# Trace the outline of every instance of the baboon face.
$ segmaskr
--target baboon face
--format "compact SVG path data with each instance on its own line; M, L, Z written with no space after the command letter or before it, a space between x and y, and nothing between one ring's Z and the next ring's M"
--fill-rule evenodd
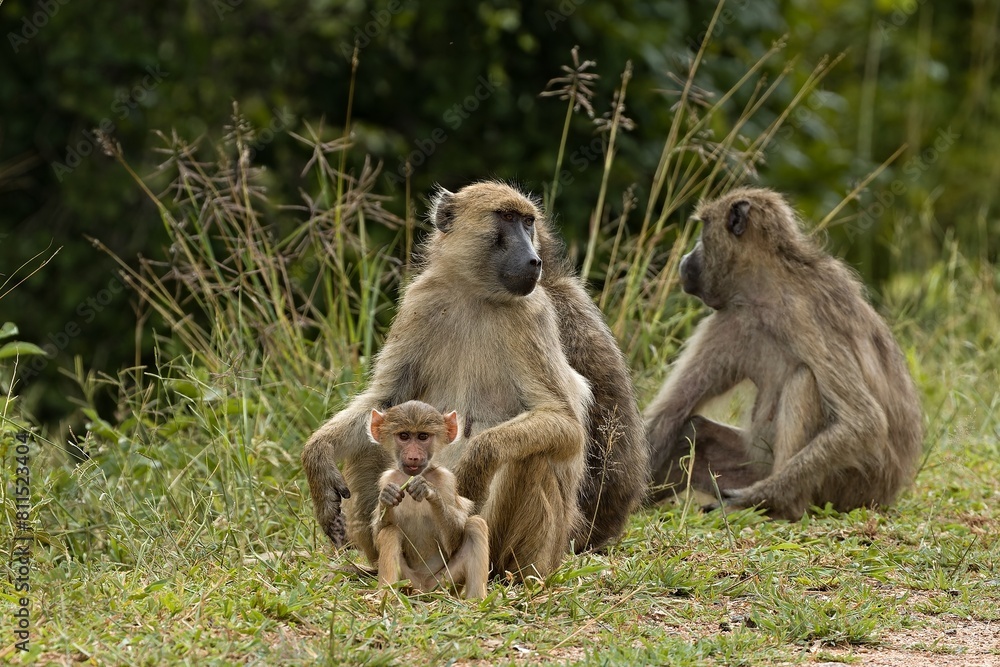
M427 467L437 446L455 441L458 434L457 413L453 411L444 415L431 406L419 401L409 401L382 412L372 409L368 430L370 439L384 447L387 452L396 459L398 469L411 476L421 474Z
M734 281L729 275L738 260L740 239L747 230L750 203L742 198L725 206L701 207L695 217L702 222L702 231L694 249L683 257L680 266L682 287L687 293L697 297L714 309L720 309L728 302L731 295L729 288Z
M702 231L694 249L683 258L680 267L681 282L684 291L699 298L716 311L741 295L747 286L755 283L751 276L759 283L760 276L768 271L766 264L782 253L787 253L797 245L798 229L794 225L794 215L780 196L768 190L742 188L716 200L701 204L694 217L702 223Z
M534 224L541 216L537 206L514 188L496 183L479 183L463 188L456 193L440 190L432 202L432 217L435 225L444 235L438 247L446 255L451 255L457 262L476 260L469 272L483 285L492 290L497 289L513 296L525 296L532 292L541 276L542 262L538 250L538 237Z

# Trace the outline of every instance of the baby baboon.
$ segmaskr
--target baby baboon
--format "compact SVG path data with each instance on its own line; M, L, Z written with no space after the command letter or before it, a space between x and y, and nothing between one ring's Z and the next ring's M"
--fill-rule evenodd
M829 503L842 512L861 506L887 505L912 480L922 443L922 417L918 398L903 355L886 324L866 301L861 284L844 263L824 253L800 228L795 215L780 195L765 189L741 189L700 206L695 217L704 224L696 248L681 261L682 288L716 311L699 324L658 396L646 410L646 427L653 454L654 482L679 482L679 464L694 442L692 485L714 495L712 477L714 473L725 504L737 507L762 506L770 516L791 519L800 518L809 506ZM748 433L696 416L698 409L747 378L758 389Z
M369 431L371 441L381 446L395 461L394 465L383 473L380 480L380 503L372 516L372 526L379 555L378 562L379 582L385 586L407 578L412 587L421 591L433 590L444 581L457 587L464 585L465 598L484 598L489 570L488 526L482 517L469 515L474 507L472 501L457 495L455 477L450 471L431 462L436 447L453 442L458 436L457 414L453 412L443 415L431 406L418 401L409 401L382 412L372 410Z
M377 358L369 386L313 435L302 454L319 523L328 531L335 525L341 498L346 498L348 536L374 563L378 558L370 522L378 501L377 480L392 461L365 434L371 411L413 399L457 409L464 417L463 439L441 449L439 459L456 474L459 494L473 500L489 527L493 572L547 575L556 567L584 525L577 500L585 470L586 421L592 396L586 380L570 366L562 348L555 308L541 278L540 238L548 232L537 206L518 191L503 184L487 182L469 186L454 194L443 190L434 197L432 217L436 230L425 247L425 267L406 289L384 347ZM343 460L343 475L336 469L337 460Z

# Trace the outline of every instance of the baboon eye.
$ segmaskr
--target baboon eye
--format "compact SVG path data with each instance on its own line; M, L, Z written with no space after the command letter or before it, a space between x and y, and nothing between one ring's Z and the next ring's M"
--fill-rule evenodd
M511 222L514 220L514 215L512 212L508 211L503 211L501 214L502 219L506 221Z
M425 441L429 438L429 434L421 432L422 433L418 433L417 438L421 441Z
M534 216L529 215L524 218L524 223L526 227L530 227L534 224L535 220Z
M403 441L405 441L409 440L410 436L411 435L407 432L402 432L398 434L398 438Z

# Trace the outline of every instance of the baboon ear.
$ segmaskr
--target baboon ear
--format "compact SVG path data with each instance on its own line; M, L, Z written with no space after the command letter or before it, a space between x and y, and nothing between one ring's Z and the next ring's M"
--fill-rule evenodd
M436 228L445 233L450 231L455 221L455 211L456 207L453 194L440 186L431 201L431 219Z
M370 439L373 443L380 444L381 428L384 421L384 414L380 412L376 409L372 409L370 419L367 427L367 431Z
M446 430L446 440L449 444L457 439L459 431L458 424L458 418L456 410L444 415L444 419Z
M729 232L738 237L744 233L748 224L748 214L751 206L749 201L741 200L734 203L729 212L726 225Z

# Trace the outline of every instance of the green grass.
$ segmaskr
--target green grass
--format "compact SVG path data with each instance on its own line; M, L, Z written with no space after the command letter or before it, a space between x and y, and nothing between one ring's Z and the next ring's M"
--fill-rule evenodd
M352 550L335 553L315 525L298 454L308 434L357 389L387 327L418 235L412 203L402 220L385 211L371 171L345 174L344 129L305 128L300 134L312 180L305 201L292 208L267 199L262 179L244 157L254 132L236 115L228 140L207 148L164 137L173 187L163 198L136 177L156 203L172 241L172 266L121 260L124 276L146 307L140 328L155 329L156 363L105 378L74 367L90 427L81 443L90 458L72 466L53 434L35 433L32 449L33 555L31 652L17 653L9 633L0 638L0 658L18 663L173 664L621 664L730 665L862 660L859 651L895 651L941 654L996 650L996 643L977 647L940 633L936 640L910 640L910 632L1000 620L1000 580L997 575L1000 480L1000 322L998 274L949 244L939 263L922 275L900 275L882 291L880 302L906 352L926 409L927 455L915 484L891 510L842 513L820 510L796 523L770 522L747 510L727 517L671 505L637 511L620 543L603 553L569 557L547 581L492 582L486 600L470 603L442 594L382 596L373 581L352 569L362 558ZM693 234L677 215L695 200L743 178L778 127L744 141L738 134L754 107L712 147L697 142L701 129L718 124L717 105L695 111L686 88L651 188L655 197L611 216L601 194L588 247L592 287L633 368L642 406L651 398L684 336L703 311L676 288L676 264ZM5 481L14 469L15 434L30 425L10 391L1 404L0 449ZM121 397L114 419L101 419L92 398L108 387ZM5 630L19 598L7 577L0 584ZM16 529L13 489L2 486L5 530ZM644 211L639 233L628 232L628 213ZM739 85L756 85L754 68ZM17 369L6 364L5 389Z

